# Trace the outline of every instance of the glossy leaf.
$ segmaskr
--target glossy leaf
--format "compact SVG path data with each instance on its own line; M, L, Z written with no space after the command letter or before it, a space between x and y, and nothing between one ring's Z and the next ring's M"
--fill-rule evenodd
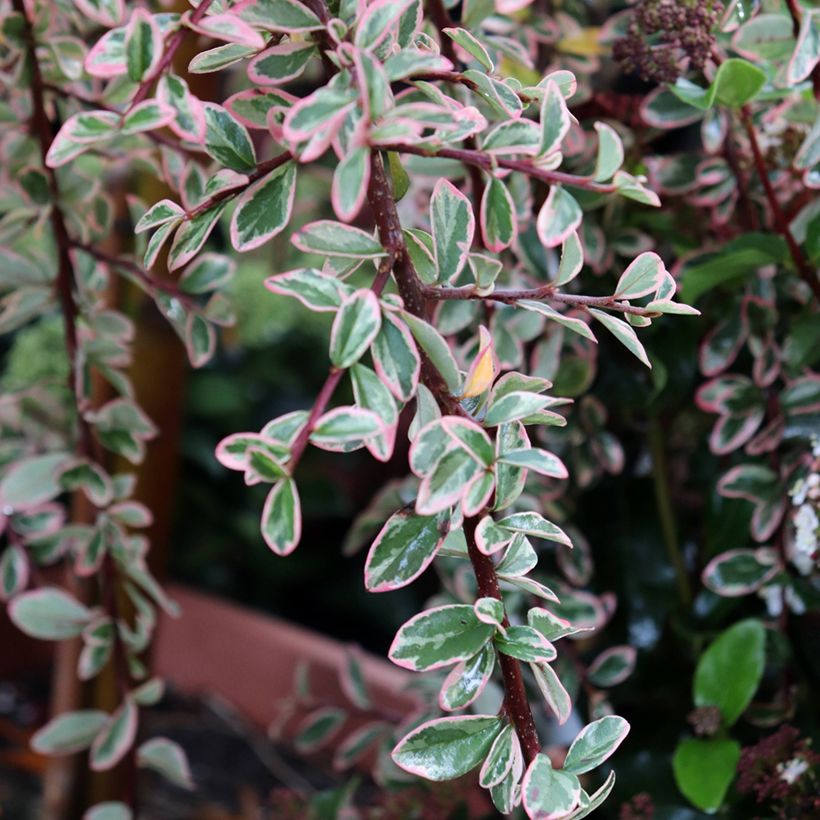
M521 785L523 805L530 820L548 820L565 817L579 804L581 788L577 777L563 770L553 769L549 756L539 753L528 767Z
M392 757L396 764L406 771L429 780L438 781L455 779L474 769L486 756L503 725L499 717L478 715L440 718L423 724L402 739L392 752Z
M472 657L487 643L493 632L493 627L478 620L471 605L446 605L425 611L413 617L400 628L389 651L389 658L399 666L416 671L440 668Z
M69 754L83 750L89 747L108 719L108 714L99 710L81 710L59 714L35 733L31 740L32 749L39 754L54 755Z
M267 242L283 230L290 220L296 187L296 164L289 161L253 184L239 197L231 219L230 229L231 243L237 251L246 251L254 249Z
M336 367L344 369L354 364L368 349L378 333L381 325L381 309L377 298L371 289L360 289L343 300L333 324L330 342L330 359Z
M698 662L693 683L694 699L697 706L718 706L726 726L734 724L752 700L762 676L765 662L765 631L760 621L749 619L739 622L725 630L705 651Z
M455 279L464 267L473 238L475 227L473 210L469 199L447 180L441 179L436 185L431 198L430 211L433 239L434 255L439 281L449 282Z
M737 764L740 757L740 745L736 740L712 738L713 739L688 739L681 741L675 752L673 760L673 769L677 785L686 797L699 808L713 814L722 804L729 787L734 777Z
M140 767L152 769L160 773L170 782L183 788L189 789L193 788L193 782L186 755L182 747L174 741L163 737L156 737L142 743L137 750L137 763Z
M370 592L381 592L396 589L408 584L421 574L434 558L449 529L449 516L442 513L432 516L420 516L401 509L388 520L372 544L365 563L365 585Z
M17 595L9 606L8 612L13 623L27 635L44 640L59 640L79 635L92 618L92 612L67 592L57 587L44 587Z

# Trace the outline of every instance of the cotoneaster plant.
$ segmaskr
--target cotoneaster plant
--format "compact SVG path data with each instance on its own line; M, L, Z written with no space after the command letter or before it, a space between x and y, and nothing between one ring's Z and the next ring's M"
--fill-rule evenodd
M729 790L738 769L741 745L728 734L739 717L761 728L791 720L812 687L804 666L805 639L793 623L820 603L817 444L820 433L820 377L817 373L820 309L820 201L817 197L820 139L820 12L811 4L692 1L642 0L613 26L625 33L613 49L626 69L663 83L644 99L641 113L646 123L662 132L690 128L685 150L646 158L650 178L668 207L693 214L693 251L682 254L672 267L683 282L681 297L701 307L709 324L698 351L699 370L705 380L696 391L695 403L709 418L708 447L716 457L717 515L726 515L734 498L745 508L734 547L716 543L699 569L706 593L700 599L702 612L724 606L736 621L700 657L693 684L695 737L680 741L673 763L679 789L701 810L716 811L734 799ZM757 693L765 672L775 684ZM742 601L754 593L763 602Z
M550 342L553 356L589 357L602 329L649 366L638 331L665 314L698 313L676 299L677 283L654 251L631 253L611 271L605 263L600 229L586 227L586 214L621 198L658 206L644 178L626 171L619 129L600 121L587 133L568 109L593 66L578 59L576 74L551 62L551 44L574 29L567 14L522 35L515 18L527 3L466 3L458 20L437 0L378 0L368 3L283 0L201 1L180 15L118 0L15 1L1 4L7 102L2 109L4 188L2 235L15 270L4 282L3 330L57 310L62 316L71 378L59 436L39 426L28 395L12 396L4 432L4 473L0 486L8 543L2 558L3 589L12 619L28 634L47 639L83 638L79 677L90 678L112 661L118 668L120 704L112 714L87 710L58 715L34 739L37 750L55 755L89 748L93 770L130 762L124 799L89 809L87 820L131 818L135 804L133 765L157 768L181 784L189 781L183 750L164 738L137 743L138 710L162 695L138 657L149 643L157 606L174 609L145 567L146 541L130 532L151 520L145 508L127 500L133 481L102 466L104 448L137 462L155 428L139 409L126 376L132 329L123 315L107 307L107 287L119 275L145 290L180 334L196 367L213 354L217 328L232 321L222 289L233 273L233 262L208 246L215 227L223 225L235 252L252 251L290 227L300 176L325 173L335 219L312 220L290 236L305 264L267 279L267 288L332 316L328 376L312 407L273 419L260 430L231 434L217 447L217 459L251 483L271 485L261 517L261 536L278 557L297 549L302 531L297 469L308 445L339 453L365 448L379 461L391 459L404 409L410 414L409 500L387 518L367 553L364 582L369 591L382 594L409 584L436 560L451 579L437 602L402 626L389 650L392 661L411 671L445 670L437 716L413 728L396 743L391 759L407 772L432 780L451 780L474 770L500 812L508 814L520 803L530 818L583 817L602 804L613 787L614 773L591 795L580 778L605 763L628 733L625 719L606 713L582 728L560 767L542 750L529 701L535 691L564 722L573 706L554 668L555 642L605 620L605 604L592 624L559 615L567 590L551 588L537 569L541 540L569 551L571 536L542 514L538 493L568 477L563 460L538 444L539 429L567 423L547 378L527 372L522 345L537 338ZM99 180L159 174L174 195L148 206L132 197L133 251L115 255L104 249L115 209ZM189 73L227 72L244 87L219 103L199 100L172 67L183 40L198 45ZM75 574L92 578L100 595L84 602L64 589L40 584L37 567L66 557ZM578 277L590 256L607 285L606 295L585 295ZM470 710L492 677L501 682L502 705L490 714ZM627 647L599 661L612 682L635 662ZM335 403L342 381L352 386L353 404ZM584 423L599 426L602 415L591 408ZM74 490L70 513L56 502ZM164 259L175 280L154 273ZM604 436L600 444L617 462L617 451ZM122 611L120 587L135 614Z

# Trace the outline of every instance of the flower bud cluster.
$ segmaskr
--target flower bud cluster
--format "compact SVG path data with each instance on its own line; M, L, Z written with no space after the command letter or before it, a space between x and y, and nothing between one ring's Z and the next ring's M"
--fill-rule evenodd
M672 82L690 70L702 70L712 51L714 43L713 29L719 20L724 8L721 0L640 0L635 6L627 34L614 42L613 56L627 72L639 74L645 81Z

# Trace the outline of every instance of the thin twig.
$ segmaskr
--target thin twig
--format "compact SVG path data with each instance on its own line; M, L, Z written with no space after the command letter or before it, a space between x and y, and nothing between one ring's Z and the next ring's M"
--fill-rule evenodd
M186 218L191 219L211 209L222 201L235 197L259 179L292 159L290 152L285 151L276 156L257 165L255 169L247 175L247 182L240 186L222 190L200 203L190 211L186 213Z
M513 290L500 290L489 293L480 292L473 285L455 288L423 286L423 292L427 298L440 301L461 300L482 300L510 304L514 304L522 300L549 301L587 309L591 307L608 309L613 311L641 316L655 317L659 312L631 305L627 302L618 301L615 296L589 296L563 293L555 290L554 286L547 285L536 288Z
M56 173L45 162L53 138L52 125L46 112L44 100L44 84L37 55L37 44L33 25L28 15L24 0L13 0L13 7L21 17L28 55L32 107L31 128L39 144L44 172L47 178L52 198L50 218L57 251L58 265L56 287L64 320L66 351L69 364L69 385L78 410L78 435L76 445L77 455L84 459L100 461L98 450L90 426L81 412L84 401L78 369L79 349L77 329L79 310L74 294L76 278L70 251L72 244L59 202L60 192ZM131 686L124 644L117 628L118 610L116 599L116 564L107 552L101 578L103 606L114 624L113 650L118 690L123 699L129 694ZM123 802L135 808L137 799L136 791L137 777L136 748L133 743L124 759Z
M740 111L740 118L750 143L755 167L773 215L776 231L782 235L786 242L791 256L798 273L811 289L816 299L820 300L820 281L816 271L809 265L792 233L781 207L769 177L765 159L762 153L748 106L743 106Z
M380 154L375 151L371 158L371 171L368 198L381 242L395 260L393 269L399 291L407 310L423 318L430 312L425 290L415 271L407 250L390 183L387 178ZM499 653L499 663L502 674L505 697L505 706L521 742L528 764L541 749L523 679L520 664L516 659ZM493 597L502 600L498 579L492 560L479 551L475 542L475 530L480 516L465 518L463 527L467 540L469 557L476 577L479 594L484 597ZM458 400L450 395L439 372L425 358L422 368L422 377L444 411L450 414L462 414Z
M549 184L559 184L599 193L614 193L618 190L616 185L596 182L591 177L574 175L569 173L541 168L532 161L524 160L514 160L495 156L483 151L458 148L418 146L406 143L379 144L382 150L433 158L443 158L456 160L468 165L476 166L490 173L497 167L520 172Z
M154 277L134 261L126 257L115 256L104 251L93 245L77 241L73 241L73 247L83 251L111 267L126 270L150 293L157 290L161 291L178 300L189 310L193 312L201 313L200 307L196 300L189 294L181 290L175 282L161 280Z

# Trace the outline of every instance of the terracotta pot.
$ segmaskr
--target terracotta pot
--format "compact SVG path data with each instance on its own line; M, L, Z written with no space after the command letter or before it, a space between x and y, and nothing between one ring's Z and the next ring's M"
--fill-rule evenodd
M167 592L181 605L182 617L175 619L165 616L160 620L152 663L156 672L182 693L196 696L215 693L226 699L247 719L265 729L278 717L282 701L292 695L295 669L300 661L306 661L310 668L311 694L323 705L348 705L339 683L339 671L345 662L345 646L337 641L285 621L183 586L170 585ZM413 694L403 691L413 676L384 660L362 652L360 657L364 675L377 711L402 718L419 706Z

